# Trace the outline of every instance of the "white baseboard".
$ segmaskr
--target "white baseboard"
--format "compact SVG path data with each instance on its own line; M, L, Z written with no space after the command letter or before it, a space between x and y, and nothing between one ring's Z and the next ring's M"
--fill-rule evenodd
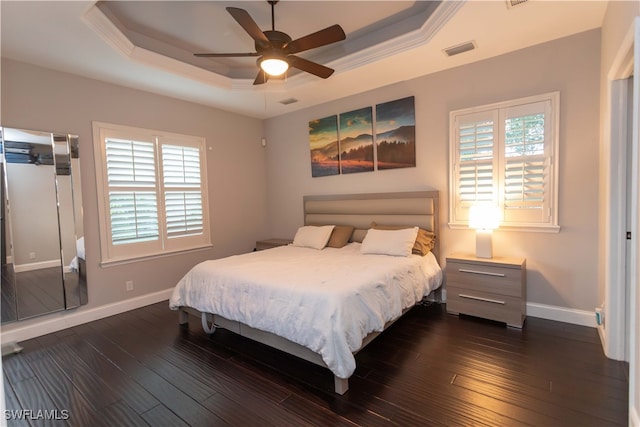
M17 273L31 271L48 268L59 267L61 266L61 259L51 260L32 263L26 264L14 265L14 271Z
M638 414L638 410L639 409L634 406L630 406L632 407L629 407L629 425L632 426L640 426L640 414Z
M638 410L639 409L634 406L630 406L629 411L629 426L635 427L640 426L640 413L639 415Z
M527 316L536 317L551 320L574 324L591 327L597 327L595 315L595 312L567 308L534 303L527 303Z
M19 326L21 322L11 323L3 327L0 336L0 340L3 344L13 342L19 342L103 318L166 300L170 298L173 288L164 290L119 302L105 305L90 309L85 310L81 307L72 311L67 311L55 313L38 319L31 319L25 320L24 326Z

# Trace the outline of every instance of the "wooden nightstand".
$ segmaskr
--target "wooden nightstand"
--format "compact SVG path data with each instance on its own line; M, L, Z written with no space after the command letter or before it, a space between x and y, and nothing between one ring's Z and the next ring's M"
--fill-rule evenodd
M446 268L447 312L454 314L461 313L503 322L512 327L521 328L526 316L526 259L522 258L502 257L494 257L490 259L480 258L470 255L455 254L446 258Z
M273 239L268 239L257 241L256 242L255 250L263 250L273 248L280 246L285 246L293 242L290 239L271 238Z

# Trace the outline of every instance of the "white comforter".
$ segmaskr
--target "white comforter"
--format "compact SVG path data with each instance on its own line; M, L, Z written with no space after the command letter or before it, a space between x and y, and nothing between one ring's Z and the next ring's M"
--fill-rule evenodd
M401 257L360 254L360 243L351 243L341 249L327 248L320 250L287 246L203 262L194 267L176 286L170 300L170 308L177 309L181 306L188 306L203 312L213 313L283 337L319 353L327 366L338 378L349 378L355 369L354 352L361 347L363 338L370 332L383 330L385 323L399 317L404 309L413 305L442 283L442 272L433 255Z

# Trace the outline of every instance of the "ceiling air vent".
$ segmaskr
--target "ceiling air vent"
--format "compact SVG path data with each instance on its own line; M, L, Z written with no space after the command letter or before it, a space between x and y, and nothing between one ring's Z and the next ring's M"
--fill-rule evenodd
M289 98L279 101L281 104L286 105L292 104L297 102L299 101L295 98Z
M474 41L469 41L464 43L444 49L444 53L448 56L452 56L466 52L474 49L477 47Z
M506 0L506 4L508 9L521 5L527 2L529 0Z

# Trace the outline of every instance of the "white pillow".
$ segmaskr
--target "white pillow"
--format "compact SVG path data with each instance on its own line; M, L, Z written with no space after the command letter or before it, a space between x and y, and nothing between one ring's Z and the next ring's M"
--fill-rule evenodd
M412 253L412 249L418 234L418 227L408 228L409 229L392 230L369 229L361 245L361 253L366 254L376 254L396 256L408 256Z
M326 226L306 226L300 227L297 231L292 244L293 246L314 248L315 249L323 249L326 245L334 228L333 224Z

